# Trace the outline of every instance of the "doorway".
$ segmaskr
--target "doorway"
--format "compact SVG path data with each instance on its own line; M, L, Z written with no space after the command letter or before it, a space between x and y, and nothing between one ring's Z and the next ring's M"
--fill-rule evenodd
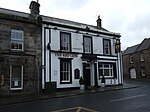
M91 68L90 64L86 63L84 63L83 66L83 76L85 83L86 86L91 86Z

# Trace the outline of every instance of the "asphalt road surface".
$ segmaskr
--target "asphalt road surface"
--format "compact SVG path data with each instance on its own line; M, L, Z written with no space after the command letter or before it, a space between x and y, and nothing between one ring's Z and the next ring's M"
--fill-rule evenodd
M0 112L150 112L150 82L145 82L147 83L141 83L141 87L136 88L128 89L113 91L104 92L96 93L81 95L70 97L59 98L53 99L43 100L31 102L16 104L10 105L0 106Z

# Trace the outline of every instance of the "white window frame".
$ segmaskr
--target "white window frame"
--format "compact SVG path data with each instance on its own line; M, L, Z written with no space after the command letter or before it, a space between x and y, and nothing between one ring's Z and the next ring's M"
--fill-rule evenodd
M133 60L133 56L130 56L130 62L131 64L134 63Z
M110 78L114 77L114 69L113 64L102 64L101 63L102 67L99 67L99 72L101 69L103 74L102 75L98 75L101 76L98 78L102 78L103 75L107 78ZM104 73L105 70L109 70L109 76L106 76ZM105 65L108 65L110 67L105 67Z
M24 32L22 30L18 30L12 29L11 32L11 43L10 47L11 45L11 50L14 51L23 51L24 49ZM18 45L18 47L16 48L14 48L16 47L12 48L12 43L14 43ZM22 49L19 49L19 43L22 47ZM21 38L17 38L17 37L19 34ZM13 35L13 34L15 34L14 38ZM16 35L17 35L17 36L16 37Z
M12 66L16 66L14 65L10 65L10 90L19 90L23 89L23 65L19 65L21 66L21 87L19 88L12 88L12 82L11 84L12 80Z
M142 53L140 53L140 61L144 61L144 54Z
M84 53L92 53L92 38L88 36L84 36Z
M145 71L145 69L143 68L141 68L141 73L142 77L145 77L146 76Z
M64 75L62 76L64 78L61 80L62 83L65 83L65 82L70 82L70 73L71 73L70 67L71 67L71 63L70 62L65 62L65 61L64 62L61 62L63 65L62 65L62 69L64 69L61 71L61 75ZM68 80L65 80L66 79L66 76ZM64 68L67 67L67 68ZM66 65L65 64L66 64ZM65 66L64 65L65 65ZM65 69L66 69L66 70ZM64 71L63 71L64 70ZM63 80L64 79L64 80Z
M65 51L70 52L71 50L71 44L70 46L71 42L71 34L70 33L60 32L60 49L61 51ZM66 39L66 40L65 41L65 39Z

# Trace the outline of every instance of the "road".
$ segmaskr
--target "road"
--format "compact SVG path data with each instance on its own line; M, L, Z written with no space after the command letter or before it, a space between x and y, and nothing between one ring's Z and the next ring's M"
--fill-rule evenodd
M121 90L104 92L88 94L61 98L44 100L40 101L31 102L16 104L10 105L0 106L0 112L150 112L150 105L149 107L150 101L150 90L149 88L150 82L146 82L148 83L141 83L141 87L129 89L125 89Z

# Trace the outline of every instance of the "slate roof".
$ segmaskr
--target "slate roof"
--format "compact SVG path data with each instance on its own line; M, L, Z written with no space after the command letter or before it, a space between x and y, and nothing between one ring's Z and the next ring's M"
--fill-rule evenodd
M134 53L138 47L139 45L140 44L129 47L124 51L123 55L130 54Z
M150 47L150 38L145 38L141 43L127 48L124 52L123 55L132 54L133 53L147 49L149 49Z
M97 26L86 24L81 23L68 20L56 18L55 17L51 17L42 15L41 16L43 20L43 21L48 22L59 24L70 26L73 26L77 28L85 29L87 25L89 28L89 29L95 31L104 33L114 35L120 37L121 37L119 33L117 33L111 32L101 27L99 29ZM10 18L11 19L16 19L16 17L13 16L17 16L22 18L17 18L19 20L24 20L29 21L29 20L31 21L32 20L33 22L34 18L31 14L17 11L7 9L1 8L0 9L0 18L5 17L6 19ZM6 16L9 15L11 16ZM3 15L4 14L6 15Z
M137 51L139 51L150 48L150 38L145 38L142 42L138 47L136 50Z

